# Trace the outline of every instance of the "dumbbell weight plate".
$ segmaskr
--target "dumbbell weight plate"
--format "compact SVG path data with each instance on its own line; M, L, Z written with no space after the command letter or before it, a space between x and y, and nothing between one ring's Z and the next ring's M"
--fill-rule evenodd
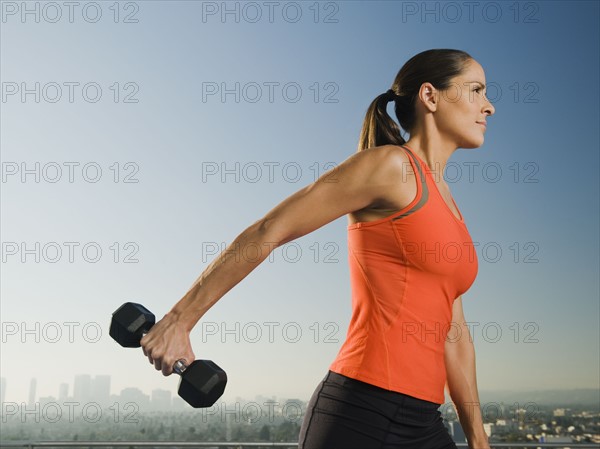
M141 346L140 342L144 334L148 332L155 323L155 317L153 313L140 304L127 302L114 312L111 322L109 334L115 340L122 346L135 348Z
M210 360L196 360L186 368L184 373L181 378L178 391L179 395L194 408L207 407L212 406L221 396L225 389L227 381L227 376L224 370Z

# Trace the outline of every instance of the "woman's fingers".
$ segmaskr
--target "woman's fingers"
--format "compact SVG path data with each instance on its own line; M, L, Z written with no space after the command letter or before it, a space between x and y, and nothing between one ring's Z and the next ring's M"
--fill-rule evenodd
M165 363L162 367L162 372L163 376L168 376L173 373L173 367L175 363Z
M142 348L143 354L151 360L150 352L146 350L146 347L148 343L147 335L148 334L144 335L140 341L140 344Z
M175 359L171 362L167 360L166 356L152 355L152 351L143 351L146 352L149 363L153 365L157 371L162 371L163 376L168 376L175 372L174 368L178 360L180 360L184 363L186 367L190 365L190 361L194 361L196 356L192 353L186 357L179 357Z
M174 371L174 366L177 360L185 360L186 367L195 360L188 333L179 326L172 316L166 315L163 319L156 323L150 330L140 341L144 355L148 358L149 363L153 365L156 370L162 372L164 376L170 376Z
M146 348L142 345L143 352L146 357L147 357L150 364L154 364L155 362L154 358L152 356L152 351L150 350L146 350Z

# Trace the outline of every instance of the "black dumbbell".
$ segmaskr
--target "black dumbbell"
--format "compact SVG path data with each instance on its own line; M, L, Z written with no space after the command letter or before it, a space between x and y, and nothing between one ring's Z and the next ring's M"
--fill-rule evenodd
M178 391L179 396L194 408L211 407L223 393L227 382L227 376L224 370L210 360L196 360L187 367L182 359L174 364L173 371L181 376ZM141 304L126 302L113 313L109 335L123 347L141 347L141 339L155 323L155 316Z

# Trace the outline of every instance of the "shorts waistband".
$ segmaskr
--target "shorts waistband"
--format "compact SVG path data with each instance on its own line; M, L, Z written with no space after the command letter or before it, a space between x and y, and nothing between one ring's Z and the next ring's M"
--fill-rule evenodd
M433 411L438 409L443 404L438 404L433 402L424 400L407 394L391 390L388 390L375 385L340 374L329 370L323 380L326 383L333 383L349 389L361 391L389 399L391 399L404 405L414 405L418 406L423 410L429 409Z

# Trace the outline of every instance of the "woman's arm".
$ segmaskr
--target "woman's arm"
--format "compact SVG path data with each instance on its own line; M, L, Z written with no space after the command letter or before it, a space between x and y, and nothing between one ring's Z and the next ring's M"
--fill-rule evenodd
M185 295L178 301L164 318L153 326L141 341L144 353L157 370L162 370L165 376L171 374L174 361L184 358L189 364L194 358L189 339L189 332L205 313L224 295L242 280L266 258L274 248L307 234L344 215L366 207L380 200L407 178L404 171L409 169L410 163L404 151L395 146L382 146L364 150L349 157L339 165L323 174L319 179L288 197L259 220L246 229L222 252L209 264ZM244 255L256 253L256 247L261 249L260 256L248 260Z
M285 199L259 220L245 230L218 256L212 261L181 300L174 306L171 312L179 317L179 321L190 331L209 308L260 264L277 247L303 236L344 215L368 206L389 191L389 187L405 177L401 171L409 164L403 152L397 148L384 146L365 150L351 156L338 166L326 172L313 183L301 189ZM257 248L261 249L259 257L246 260L244 254L255 254Z
M445 363L447 375L447 383L451 398L468 442L469 449L490 449L488 438L484 431L477 385L475 352L474 347L464 315L462 305L462 297L460 296L454 301L452 322L454 323L445 342Z

